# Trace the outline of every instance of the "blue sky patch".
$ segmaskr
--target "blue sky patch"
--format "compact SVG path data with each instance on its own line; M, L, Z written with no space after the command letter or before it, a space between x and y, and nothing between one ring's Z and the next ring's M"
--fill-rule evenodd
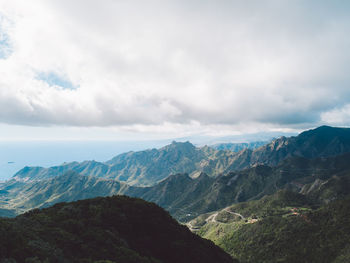
M41 80L47 83L48 85L53 86L58 86L64 89L69 89L73 90L78 88L78 86L76 86L68 79L64 77L53 72L42 72L38 74L37 75L37 79Z
M1 27L0 29L0 59L5 59L12 53L12 49L10 43L9 38L7 34L1 31Z

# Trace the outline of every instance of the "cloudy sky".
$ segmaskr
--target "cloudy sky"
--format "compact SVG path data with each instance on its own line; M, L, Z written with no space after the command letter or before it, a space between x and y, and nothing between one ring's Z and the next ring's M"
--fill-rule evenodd
M72 138L99 139L162 138L186 136L199 134L222 135L272 130L291 131L315 127L324 124L342 126L350 126L350 1L296 0L291 1L277 0L236 1L222 0L157 0L73 0L0 0L0 139L39 139Z

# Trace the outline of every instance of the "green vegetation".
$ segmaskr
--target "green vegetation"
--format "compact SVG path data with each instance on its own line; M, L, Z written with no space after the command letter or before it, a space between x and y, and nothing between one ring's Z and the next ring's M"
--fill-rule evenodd
M75 163L49 168L25 168L12 180L0 185L0 215L10 216L34 208L48 207L56 203L117 194L125 194L156 203L199 235L213 241L242 262L346 262L350 255L350 198L350 129L340 129L323 126L303 133L295 137L278 139L253 151L246 149L237 153L215 150L209 147L196 148L190 143L174 143L160 149L122 154L106 163L89 162ZM0 219L0 254L2 258L13 259L22 262L152 262L231 262L229 258L211 243L204 241L188 232L184 226L180 226L166 213L156 206L136 199L112 197L56 205L49 209L35 210L14 219ZM114 180L115 178L136 184L149 184L160 181L157 185L146 187L136 187Z
M12 219L0 219L0 262L89 262L150 263L209 262L234 262L232 258L211 242L203 239L193 234L184 226L179 225L169 214L154 204L146 202L140 199L136 199L123 196L113 196L113 197L89 199L70 203L59 203L50 208L40 210L36 209Z
M276 216L270 216L258 221L253 224L245 224L237 230L228 234L217 242L224 250L235 256L242 262L334 262L341 262L349 252L350 228L350 199L347 199L334 202L319 209L311 212L302 213L297 216L284 217Z
M347 262L350 250L350 198L335 201L319 207L307 196L284 190L258 200L236 204L217 212L214 220L207 221L210 215L203 215L190 222L198 235L213 241L227 252L242 262L332 262ZM237 220L226 216L230 211L239 214L245 219Z
M258 218L264 218L270 216L282 216L290 213L293 208L297 208L302 211L308 210L314 206L308 199L305 195L286 190L279 190L276 194L269 196L265 196L259 200L256 200L248 202L244 202L233 205L228 210L234 211L241 214L245 217Z
M227 223L217 222L213 222L206 224L197 231L196 232L198 235L202 237L212 241L219 246L221 246L225 251L226 247L224 246L225 242L222 241L228 234L233 233L239 229L242 225L247 223L244 221L240 221L238 222L231 222ZM230 250L226 252L230 253Z

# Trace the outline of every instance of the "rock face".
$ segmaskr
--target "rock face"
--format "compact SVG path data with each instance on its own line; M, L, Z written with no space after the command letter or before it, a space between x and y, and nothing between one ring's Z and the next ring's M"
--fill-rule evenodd
M69 203L61 203L49 208L41 210L34 210L13 219L0 219L0 262L108 262L131 263L176 263L180 262L187 263L209 263L214 262L231 263L236 261L218 247L211 242L191 233L185 226L180 225L166 212L156 205L142 200L120 196L91 199Z

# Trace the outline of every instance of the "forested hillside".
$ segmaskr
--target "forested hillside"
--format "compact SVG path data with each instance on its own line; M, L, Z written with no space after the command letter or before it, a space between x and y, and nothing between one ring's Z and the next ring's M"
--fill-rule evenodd
M180 225L166 212L154 204L138 199L129 198L124 196L115 196L111 197L91 199L69 203L61 203L49 208L41 210L36 209L12 219L0 219L0 262L104 262L127 263L173 263L186 262L190 263L235 262L232 258L211 242L203 239L193 234L184 226Z

